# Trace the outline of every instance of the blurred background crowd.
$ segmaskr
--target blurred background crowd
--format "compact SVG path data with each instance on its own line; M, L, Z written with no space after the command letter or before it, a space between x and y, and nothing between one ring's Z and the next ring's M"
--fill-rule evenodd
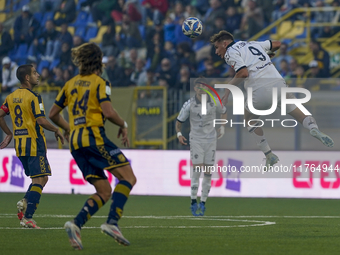
M33 63L41 75L42 84L60 87L77 72L71 60L71 48L92 41L99 44L104 54L103 61L105 65L103 77L111 82L113 87L143 86L159 85L178 90L190 91L190 77L204 76L208 78L217 77L233 77L234 71L225 64L224 60L215 55L209 41L211 35L224 29L234 34L236 40L248 40L269 25L299 7L339 7L340 0L302 0L180 0L42 0L36 1L14 0L0 0L3 7L2 13L7 16L0 25L0 62L2 66L2 92L9 92L15 89L19 83L14 74L19 64ZM340 26L330 25L338 23L340 18L340 11L330 8L329 11L312 12L309 17L312 23L325 23L329 25L316 27L311 30L310 39L305 47L313 54L313 58L302 64L298 57L290 53L295 46L290 40L284 40L280 50L272 61L285 79L296 78L327 78L331 76L330 55L317 38L330 38L340 32ZM203 23L203 34L194 40L183 35L181 27L183 22L188 17L198 17ZM309 15L300 12L289 17L285 22L305 22ZM271 39L270 34L264 34L259 40ZM329 86L317 86L316 90L330 89ZM277 30L271 30L272 35Z

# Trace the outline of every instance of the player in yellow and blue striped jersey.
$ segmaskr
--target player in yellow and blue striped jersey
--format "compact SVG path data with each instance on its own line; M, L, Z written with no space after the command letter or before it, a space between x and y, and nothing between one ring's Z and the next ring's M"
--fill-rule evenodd
M65 138L69 141L71 153L83 174L84 178L95 187L96 191L85 203L78 215L73 220L65 223L65 227L72 247L76 249L83 249L80 233L81 227L110 199L112 190L103 169L106 169L118 178L119 182L116 186L112 195L113 204L112 202L107 222L101 225L102 231L111 236L118 242L124 245L130 245L129 241L123 237L117 224L122 215L123 209L132 188L136 184L136 179L129 162L119 148L106 137L104 123L106 119L120 127L118 136L122 135L122 141L125 146L129 146L129 141L127 135L127 124L118 114L113 108L110 101L111 89L110 83L100 77L103 68L102 59L102 53L99 47L93 43L86 43L78 47L72 49L72 57L73 61L79 68L80 74L69 80L65 85L57 97L55 103L51 108L49 116L54 123L65 130ZM59 113L68 105L69 123L66 122Z
M5 148L10 142L13 136L11 131L7 126L3 118L8 114L11 116L13 126L14 142L16 153L23 165L26 175L32 177L32 183L29 187L23 199L17 203L18 215L21 226L32 228L39 228L32 218L35 211L39 203L42 191L48 180L48 176L52 173L46 155L46 142L43 128L55 133L56 139L60 138L63 144L63 137L58 128L54 126L46 120L44 107L42 99L40 95L31 90L38 84L40 76L32 65L22 65L17 70L17 77L21 83L21 87L7 96L0 110L0 127L7 135L4 140L0 145L1 149Z

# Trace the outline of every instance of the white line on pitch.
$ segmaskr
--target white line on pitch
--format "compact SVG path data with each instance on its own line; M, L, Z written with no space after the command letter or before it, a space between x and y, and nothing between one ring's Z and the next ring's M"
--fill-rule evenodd
M199 219L203 220L207 217L212 218L322 218L331 218L329 219L336 218L340 218L340 216L289 216L267 215L241 215L235 216L231 215L219 216L211 216L197 217L185 215L186 216L158 216L151 215L147 216L123 216L123 218L140 219L176 219L180 218L195 219ZM42 214L37 214L33 216L36 217L44 217L65 218L73 218L76 216L74 215L64 215ZM15 218L18 216L15 214L0 214L0 218ZM107 216L97 216L95 215L91 217L94 218L107 218Z

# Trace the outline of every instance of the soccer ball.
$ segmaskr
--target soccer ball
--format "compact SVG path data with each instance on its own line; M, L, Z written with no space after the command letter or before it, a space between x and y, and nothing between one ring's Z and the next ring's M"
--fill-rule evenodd
M188 17L184 22L182 26L182 31L184 34L185 35L191 38L195 38L201 34L203 30L203 26L201 21L197 18L193 17Z

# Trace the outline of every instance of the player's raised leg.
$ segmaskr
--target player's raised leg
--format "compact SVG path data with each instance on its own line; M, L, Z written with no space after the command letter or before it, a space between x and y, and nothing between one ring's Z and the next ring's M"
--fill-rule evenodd
M267 169L275 164L279 161L279 159L272 151L265 137L263 129L259 127L260 123L255 121L249 121L253 119L255 119L254 120L259 118L260 117L251 113L245 109L245 120L247 124L247 128L250 134L253 134L256 138L258 147L259 147L266 157L266 169Z
M315 119L311 116L308 116L303 113L299 108L296 108L292 111L288 113L293 117L299 122L307 129L309 130L311 135L320 141L326 146L328 147L332 147L334 146L334 142L332 138L327 135L319 130L318 126Z
M109 170L112 174L118 178L119 182L116 186L112 195L112 199L113 201L111 205L109 214L107 220L107 222L101 225L101 230L106 234L112 237L120 244L127 246L131 244L122 234L118 226L118 222L122 216L124 206L128 199L130 192L132 188L136 183L136 178L130 165L127 165L110 170Z

